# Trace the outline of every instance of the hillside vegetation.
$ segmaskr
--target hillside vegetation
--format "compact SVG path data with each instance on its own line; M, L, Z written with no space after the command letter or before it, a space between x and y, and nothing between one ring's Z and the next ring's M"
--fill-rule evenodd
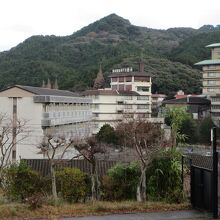
M41 86L43 80L58 78L59 87L63 89L78 90L83 90L92 86L101 61L106 80L112 68L127 65L137 68L137 62L141 56L146 63L145 70L153 74L153 91L162 93L171 94L181 89L187 92L199 93L201 85L199 80L201 76L199 70L193 69L191 65L205 57L209 57L209 50L204 48L206 44L218 42L220 34L219 29L214 27L206 26L198 30L190 28L173 28L166 30L158 30L142 27L134 26L127 20L114 14L112 14L85 27L69 36L64 37L48 36L34 36L29 38L22 43L8 51L0 53L0 89L15 84Z

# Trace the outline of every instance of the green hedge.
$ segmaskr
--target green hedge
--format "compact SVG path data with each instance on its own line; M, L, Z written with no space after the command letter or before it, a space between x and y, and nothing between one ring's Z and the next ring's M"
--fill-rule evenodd
M8 168L3 171L3 180L2 184L6 195L9 198L13 200L24 200L36 193L38 193L44 191L44 186L48 185L46 184L45 184L44 180L40 175L38 172L32 170L25 162L21 162L20 164L14 164L12 165Z
M182 188L181 171L181 154L177 151L175 149L172 149L161 152L161 154L158 158L154 159L151 165L147 171L147 194L149 199L158 200L165 200L169 202L181 202L183 198Z
M138 181L140 175L140 171L139 167L137 163L127 164L119 164L121 163L117 164L108 171L107 176L103 176L103 198L106 200L121 200L134 199L136 196L136 189Z
M57 191L62 197L64 199L70 202L76 202L84 200L88 194L90 189L90 184L88 176L84 173L79 170L81 169L75 168L71 168L68 167L56 172L57 187Z

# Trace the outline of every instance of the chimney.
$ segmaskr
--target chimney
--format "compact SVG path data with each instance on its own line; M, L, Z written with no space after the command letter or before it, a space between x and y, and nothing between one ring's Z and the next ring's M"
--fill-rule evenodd
M141 60L140 59L139 66L139 72L144 72L144 62Z

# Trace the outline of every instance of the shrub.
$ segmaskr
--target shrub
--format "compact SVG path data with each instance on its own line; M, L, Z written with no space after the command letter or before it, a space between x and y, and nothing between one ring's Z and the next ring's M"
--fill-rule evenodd
M56 172L57 184L57 191L63 198L64 199L70 202L77 202L80 200L84 200L87 194L88 194L89 188L88 178L86 174L80 171L80 169L76 168L71 168L67 167L62 170Z
M5 192L8 197L13 200L24 200L29 197L33 194L38 192L42 192L43 185L43 179L39 174L38 172L32 170L26 163L22 162L18 165L19 164L14 164L9 167L9 168L5 169L3 173L4 177L4 184L3 184Z
M25 201L29 204L29 208L32 209L36 209L42 207L43 203L44 203L45 197L42 193L35 193L29 197L27 197Z
M140 175L140 171L139 166L135 163L133 163L128 165L126 164L117 164L108 171L107 176L103 177L103 198L107 200L113 200L134 199L136 195L136 189L138 181Z
M151 165L147 171L147 193L150 199L157 200L164 199L170 202L179 202L182 200L183 196L182 191L181 168L181 156L179 152L174 149L172 149L167 151L163 151L159 157L153 160L152 164Z
M96 136L98 140L98 141L103 142L109 144L117 144L118 142L118 138L115 131L113 127L112 127L108 124L106 124L102 126Z

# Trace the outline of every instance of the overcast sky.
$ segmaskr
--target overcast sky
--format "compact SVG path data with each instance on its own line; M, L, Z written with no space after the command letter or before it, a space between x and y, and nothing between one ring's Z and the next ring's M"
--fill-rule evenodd
M129 20L132 24L151 28L164 29L172 27L189 27L198 28L205 24L210 24L215 25L220 24L220 0L0 0L0 51L7 50L15 46L23 41L27 38L33 35L52 35L62 36L69 35L87 25L99 19L112 13L115 13Z

